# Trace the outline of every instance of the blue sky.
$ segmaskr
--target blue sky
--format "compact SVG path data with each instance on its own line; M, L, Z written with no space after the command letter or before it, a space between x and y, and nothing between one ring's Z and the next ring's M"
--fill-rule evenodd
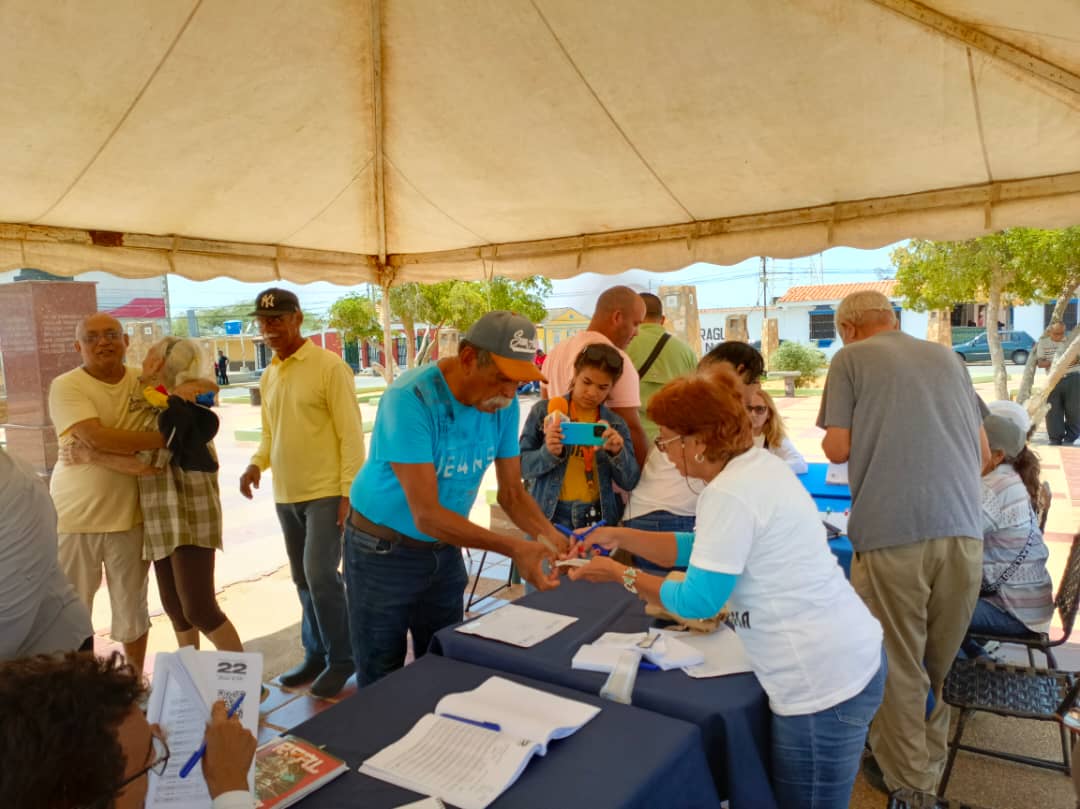
M632 270L616 275L583 274L574 278L555 282L553 293L548 302L549 307L572 306L589 314L600 291L611 285L622 283L644 291L664 285L693 284L697 287L699 308L709 308L756 305L761 304L760 259L752 258L730 267L699 263L671 273L657 273L640 270ZM837 248L800 259L768 260L769 298L781 295L790 286L818 283L838 283L875 280L893 275L889 255L894 245L876 250ZM205 308L250 301L269 284L241 282L229 279L195 282L176 276L169 276L170 305L174 317L189 308ZM325 312L334 301L358 287L348 287L322 282L302 284L281 281L280 285L296 292L305 310L315 313Z

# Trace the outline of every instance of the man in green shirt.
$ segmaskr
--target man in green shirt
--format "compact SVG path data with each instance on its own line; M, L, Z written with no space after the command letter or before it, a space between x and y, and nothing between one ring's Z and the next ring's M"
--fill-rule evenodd
M641 297L646 304L645 317L639 327L638 332L625 349L640 376L640 414L641 422L651 442L658 434L658 427L647 417L647 408L652 396L671 380L694 371L699 360L690 346L667 332L663 325L665 319L660 298L652 293L640 293ZM656 350L662 338L665 342Z

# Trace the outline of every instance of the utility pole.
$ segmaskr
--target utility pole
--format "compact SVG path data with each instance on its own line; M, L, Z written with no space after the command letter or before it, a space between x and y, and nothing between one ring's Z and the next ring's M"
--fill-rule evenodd
M762 287L762 310L763 314L762 325L762 341L764 338L765 322L767 318L768 301L767 272L767 260L765 256L761 256L761 271L760 276Z

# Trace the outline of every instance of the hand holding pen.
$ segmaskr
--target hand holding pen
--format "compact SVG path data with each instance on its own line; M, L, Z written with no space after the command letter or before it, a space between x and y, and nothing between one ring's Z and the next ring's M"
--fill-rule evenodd
M254 736L242 726L236 713L243 701L242 695L227 712L221 700L213 704L204 742L180 770L180 777L187 778L196 764L202 759L203 773L212 798L224 792L236 790L249 790L247 778L256 743Z
M555 528L565 535L578 549L579 553L583 554L588 550L585 546L585 539L596 529L606 525L606 521L602 520L585 529L572 530L560 524L554 524ZM601 555L606 556L610 554L609 550L597 545L593 549Z

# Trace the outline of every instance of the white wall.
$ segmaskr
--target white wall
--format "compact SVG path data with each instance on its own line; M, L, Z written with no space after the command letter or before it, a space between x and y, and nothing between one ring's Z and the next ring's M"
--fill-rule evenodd
M1045 314L1043 305L1038 304L1018 306L1013 308L1013 326L1014 330L1026 331L1033 339L1038 340L1045 328Z
M929 319L929 312L919 312L911 310L902 310L900 314L900 320L901 330L910 335L920 339L926 339Z

